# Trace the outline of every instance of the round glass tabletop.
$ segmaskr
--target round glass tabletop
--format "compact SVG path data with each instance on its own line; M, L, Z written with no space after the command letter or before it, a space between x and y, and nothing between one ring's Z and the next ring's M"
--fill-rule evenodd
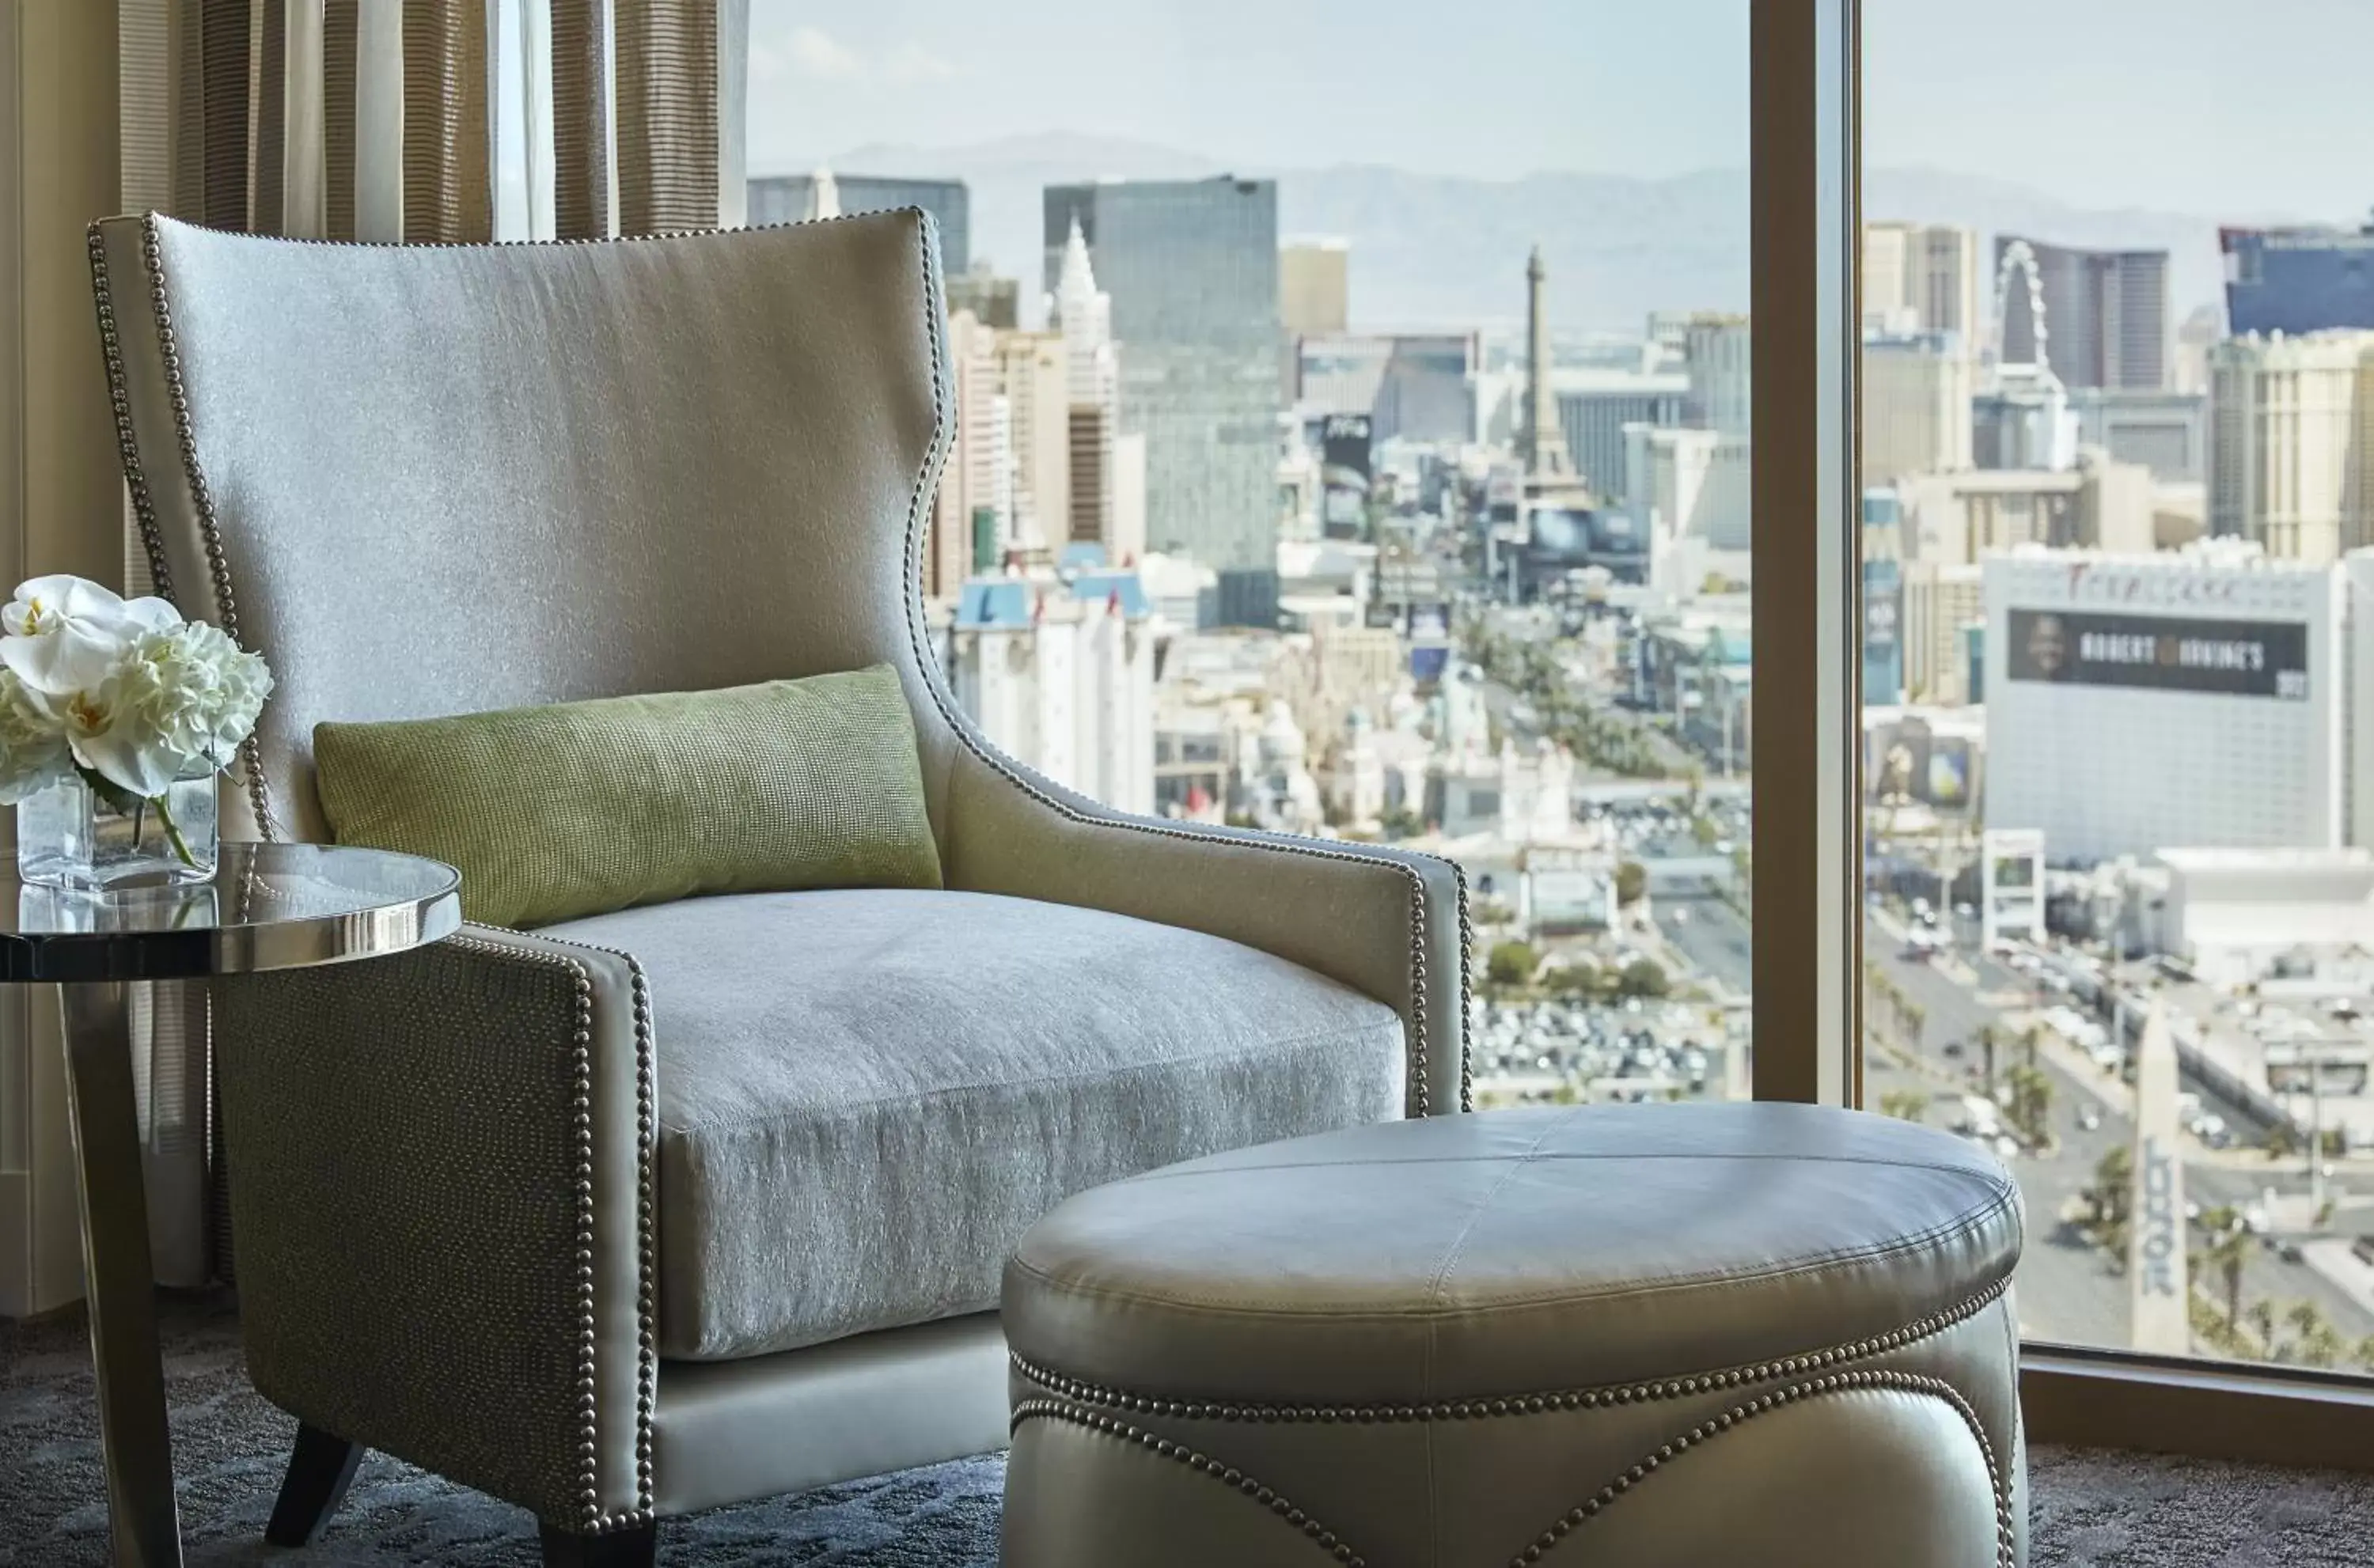
M225 842L213 880L177 887L90 893L29 884L18 878L14 860L0 860L0 982L61 982L172 979L304 966L394 953L442 939L460 925L459 872L444 863L412 855L348 846Z

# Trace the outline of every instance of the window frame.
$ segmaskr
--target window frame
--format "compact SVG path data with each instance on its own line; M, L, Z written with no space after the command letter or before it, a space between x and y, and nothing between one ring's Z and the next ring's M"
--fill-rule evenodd
M1855 1106L1862 1099L1861 578L1859 558L1860 0L1750 0L1753 583L1751 602L1757 687L1786 697L1759 704L1752 729L1755 1097ZM2165 1357L2022 1339L2023 1415L2029 1440L2285 1464L2374 1470L2374 1379L2289 1367Z

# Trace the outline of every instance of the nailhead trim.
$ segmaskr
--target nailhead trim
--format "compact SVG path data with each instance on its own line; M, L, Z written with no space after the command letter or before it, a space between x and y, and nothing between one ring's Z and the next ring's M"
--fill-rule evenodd
M464 931L445 940L447 945L474 954L567 970L575 997L570 1031L580 1340L578 1412L580 1417L579 1530L590 1534L639 1527L654 1519L652 1428L657 1375L655 1287L656 1273L654 1151L656 1144L655 1065L647 981L640 965L625 952L581 943L565 943L621 958L629 967L636 1045L637 1128L638 1389L636 1402L637 1508L605 1514L600 1504L596 1283L594 1266L595 1147L593 1122L593 1004L591 974L582 961L529 947L498 942Z
M1658 1401L1797 1376L1898 1350L1956 1327L1998 1301L2010 1285L2007 1278L1969 1300L1891 1332L1795 1356L1667 1379L1541 1393L1440 1401L1423 1405L1390 1404L1278 1406L1216 1399L1169 1399L1097 1386L1051 1371L1010 1352L1011 1365L1023 1377L1062 1398L1087 1405L1168 1418L1269 1423L1284 1422L1366 1423L1472 1420Z
M1795 1384L1737 1405L1674 1438L1616 1476L1591 1497L1560 1517L1510 1561L1510 1568L1530 1568L1573 1531L1594 1517L1666 1462L1754 1417L1786 1405L1823 1396L1862 1389L1883 1389L1919 1394L1942 1400L1956 1409L1978 1443L1986 1464L1995 1502L1998 1568L2013 1568L2016 1560L2016 1523L2011 1489L1979 1416L1959 1391L1942 1380L1925 1375L1886 1371L1850 1371Z
M170 574L163 554L153 505L136 445L112 295L108 260L101 230L95 222L86 230L97 316L122 466L156 589L160 596L172 599Z
M1459 1110L1473 1112L1473 1090L1472 1054L1467 1047L1475 994L1471 967L1473 942L1469 894L1463 866L1455 860L1449 861L1455 879L1459 933L1461 984L1459 1000L1461 1050Z
M904 549L911 649L936 709L970 753L1042 806L1076 824L1199 841L1245 844L1263 850L1357 863L1393 865L1409 883L1411 907L1410 1044L1405 1110L1416 1117L1431 1112L1425 940L1427 892L1419 872L1399 861L1271 837L1239 839L1152 821L1085 814L1039 788L1007 760L979 742L948 699L923 626L920 583L922 537L934 480L945 461L953 428L945 363L945 315L939 280L929 261L933 221L917 207L918 239L925 258L927 333L931 347L935 434L917 474ZM169 395L174 406L177 435L226 633L237 639L236 614L218 526L195 452L163 280L156 212L142 216L143 257L148 266ZM117 410L119 442L139 525L160 594L172 598L160 532L133 444L121 357L112 343L112 317L100 225L93 223L88 232L112 390ZM689 238L717 230L666 230L646 235L493 242L426 242L414 249L498 249L511 246L627 244L653 240ZM280 837L261 764L260 743L252 735L241 748L242 766L260 835L268 841ZM1460 907L1461 1009L1471 993L1472 942L1463 872L1448 860L1456 877ZM1472 1110L1472 1068L1463 1015L1460 1022L1460 1111ZM372 249L408 248L386 243L291 237L258 237L274 243ZM809 222L843 222L865 215L846 214ZM759 226L767 230L805 227L801 222Z
M1106 1416L1052 1400L1027 1400L1016 1406L1008 1426L1011 1436L1027 1422L1035 1419L1061 1421L1121 1439L1216 1480L1268 1509L1346 1568L1366 1568L1366 1559L1335 1534L1282 1495L1250 1475L1186 1445L1167 1440Z

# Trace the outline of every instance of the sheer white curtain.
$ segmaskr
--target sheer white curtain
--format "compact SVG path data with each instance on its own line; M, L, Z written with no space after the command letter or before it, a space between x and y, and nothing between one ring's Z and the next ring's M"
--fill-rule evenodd
M386 243L579 237L741 222L747 0L117 0L123 206L246 231ZM189 1286L231 1273L224 1196L236 1155L216 1136L207 992L195 984L137 987L134 1023L154 1255L160 1281ZM126 509L123 578L130 592L150 591L149 558Z

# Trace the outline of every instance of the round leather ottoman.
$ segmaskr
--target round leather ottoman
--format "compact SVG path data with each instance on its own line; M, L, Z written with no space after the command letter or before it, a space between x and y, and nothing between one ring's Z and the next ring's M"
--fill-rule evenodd
M1331 1562L1379 1568L1498 1568L1539 1562L1648 1567L2003 1568L2024 1560L2025 1483L2010 1279L2023 1236L2017 1190L1997 1161L1947 1134L1874 1116L1785 1104L1520 1109L1364 1127L1181 1164L1074 1197L1028 1233L1004 1277L1014 1444L1006 1486L1004 1568L1309 1568Z

